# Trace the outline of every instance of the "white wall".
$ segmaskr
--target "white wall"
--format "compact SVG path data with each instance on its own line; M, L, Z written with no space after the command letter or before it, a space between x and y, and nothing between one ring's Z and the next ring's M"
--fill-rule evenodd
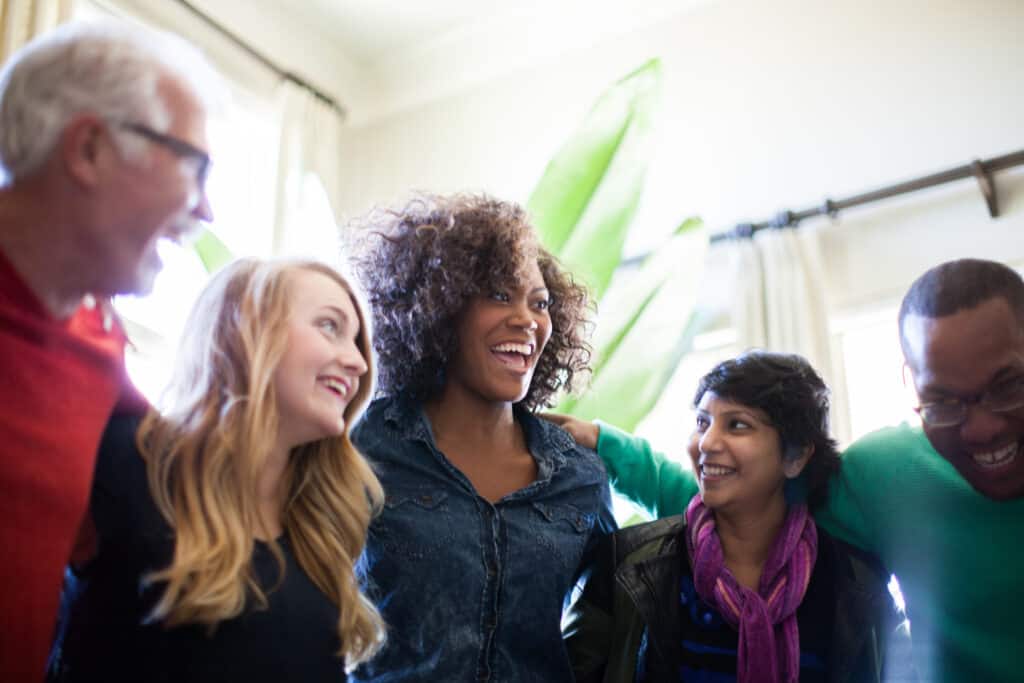
M666 70L661 139L638 224L647 235L632 241L637 250L688 214L701 214L713 228L768 218L781 208L795 209L983 158L1024 148L1024 3L1017 0L722 0L701 5L630 33L364 125L352 127L345 145L350 174L344 194L344 213L350 217L416 188L436 191L481 190L524 201L548 159L605 86L653 56L661 56ZM899 294L928 264L966 254L1024 263L1024 172L996 175L1004 217L992 222L971 180L875 206L852 210L822 231L833 298L840 309ZM424 73L440 93L452 91L443 75Z
M288 4L274 0L200 0L192 2L200 11L275 63L278 67L298 76L334 98L347 112L347 119L357 118L369 101L377 98L372 81L362 68L326 33L310 27L288 12ZM198 46L229 79L272 101L280 78L254 58L241 50L216 29L174 0L77 0L130 15L165 30L172 30Z

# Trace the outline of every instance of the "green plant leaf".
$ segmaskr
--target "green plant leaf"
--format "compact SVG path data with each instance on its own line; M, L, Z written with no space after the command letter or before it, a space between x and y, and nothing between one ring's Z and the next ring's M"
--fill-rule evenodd
M632 430L654 406L685 353L689 351L694 336L705 324L702 316L693 314L707 243L707 233L699 219L686 219L663 246L653 251L636 272L616 282L602 301L593 343L595 350L594 372L589 389L579 398L567 397L555 410L585 419L604 418L627 430Z
M646 339L641 335L631 335L622 348L629 353L638 354L629 359L619 359L608 364L602 373L596 375L588 391L573 404L569 413L583 420L604 419L627 431L633 431L656 404L683 357L691 350L693 339L706 324L703 315L695 311L685 323L677 320L674 327L662 326L656 339ZM567 412L558 407L555 412Z
M198 238L194 241L193 246L208 273L212 273L235 258L226 245L208 228L204 226Z
M703 260L708 238L702 221L695 216L684 220L667 239L647 256L636 271L624 274L621 280L609 289L599 305L600 317L592 343L597 352L595 369L600 370L608 359L614 355L625 336L633 329L661 288L670 277L681 270L688 270L692 279L691 284L695 288L702 271Z
M658 107L662 71L660 59L653 59L609 88L598 100L584 121L551 161L527 202L543 244L560 258L567 268L590 286L597 297L605 291L621 259L622 247L641 197L654 136L654 116Z
M592 341L595 351L590 389L580 398L565 398L556 410L587 419L601 417L632 430L654 405L704 321L692 313L708 238L699 219L688 219L636 269L621 268L622 249L642 195L654 137L654 122L661 81L661 62L655 58L603 92L586 118L549 164L527 204L543 244L600 299L598 325Z

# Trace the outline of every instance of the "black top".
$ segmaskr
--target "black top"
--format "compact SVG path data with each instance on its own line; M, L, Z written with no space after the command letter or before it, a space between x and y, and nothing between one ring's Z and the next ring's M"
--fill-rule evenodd
M697 594L689 561L683 561L680 581L679 602L680 646L679 659L680 673L683 680L722 683L736 680L737 660L739 633ZM821 543L804 598L796 612L799 633L800 655L799 680L803 683L823 682L827 680L826 664L828 660L835 606L834 553L833 544ZM647 649L642 642L638 658L638 681L648 681L645 676Z
M115 417L109 424L101 442L90 507L100 540L97 558L79 574L56 674L60 681L289 681L344 681L343 660L336 655L340 645L337 634L338 610L298 566L286 536L278 540L286 562L283 578L268 545L256 542L252 566L258 583L267 592L268 606L264 610L251 603L240 617L222 622L213 631L199 624L166 629L162 624L143 624L159 594L160 586L146 588L141 579L147 572L167 566L173 553L173 536L149 494L145 465L135 446L135 433L140 421L139 417Z

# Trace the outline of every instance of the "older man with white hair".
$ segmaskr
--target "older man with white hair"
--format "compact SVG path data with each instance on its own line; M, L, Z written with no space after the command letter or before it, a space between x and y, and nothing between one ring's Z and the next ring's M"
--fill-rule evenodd
M161 265L156 246L161 239L176 241L213 215L204 190L209 163L205 118L220 88L216 74L194 48L173 36L119 23L69 24L40 37L15 54L0 73L0 483L0 661L0 681L41 681L54 629L63 572L87 509L96 448L104 427L118 402L128 394L123 362L125 336L110 311L109 298L117 294L148 292Z

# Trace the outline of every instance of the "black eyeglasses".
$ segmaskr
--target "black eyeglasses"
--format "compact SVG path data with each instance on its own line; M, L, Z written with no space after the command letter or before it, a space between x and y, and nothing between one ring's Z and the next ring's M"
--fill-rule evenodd
M1024 381L1017 380L990 389L982 394L965 399L949 398L932 402L924 402L915 409L925 424L932 427L951 427L961 425L966 419L969 405L976 404L988 411L995 413L1005 413L1024 407Z
M118 126L123 129L145 138L150 141L163 146L180 158L193 160L196 165L196 179L199 188L203 188L212 162L208 153L179 138L161 133L143 124L124 122L119 122Z

